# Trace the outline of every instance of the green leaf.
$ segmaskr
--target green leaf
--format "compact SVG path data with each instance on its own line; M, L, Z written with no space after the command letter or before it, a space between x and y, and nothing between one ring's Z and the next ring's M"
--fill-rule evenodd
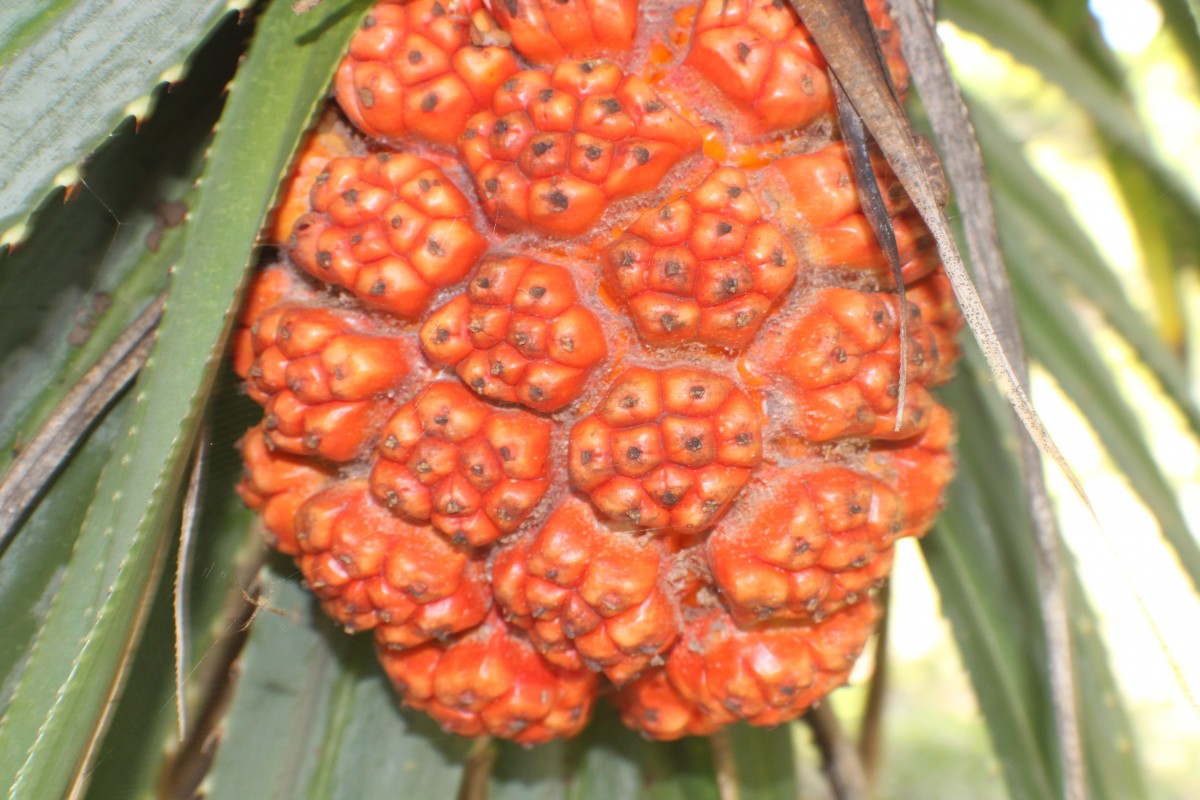
M1019 513L1021 489L1013 471L1013 441L996 438L995 424L1008 418L1004 411L988 407L993 398L979 392L972 376L962 376L942 391L952 408L971 423L962 425L958 447L959 477L950 487L948 504L935 528L920 544L971 679L1011 796L1028 800L1056 797L1058 781L1051 723L1045 711L1049 706L1040 633L1041 627L1033 575L1031 533L1028 521Z
M86 781L86 771L135 649L166 550L174 498L231 320L229 314L260 226L297 142L365 4L325 2L317 12L299 17L285 3L275 2L266 11L255 42L235 84L212 151L154 352L137 384L127 437L107 468L63 580L0 729L0 769L11 797L55 797Z
M0 618L5 619L4 636L0 638L0 718L7 716L13 693L29 659L31 645L44 623L54 597L62 588L62 570L69 559L75 542L71 533L79 529L92 499L101 470L122 430L121 424L128 407L126 403L109 412L107 420L99 426L62 474L52 489L23 525L21 533L4 552L0 562Z
M397 787L411 787L423 797L454 797L470 741L442 734L423 714L400 714L394 694L375 658L370 636L347 636L324 617L313 598L299 586L282 558L277 567L263 573L268 608L256 619L241 665L241 674L218 754L207 780L209 798L376 798L396 796Z
M1040 615L1037 607L1030 522L1016 511L1023 492L1013 445L1011 417L987 382L981 357L968 347L960 378L942 390L960 420L959 478L951 485L948 504L935 530L920 543L969 674L1012 798L1058 798L1054 728L1047 712L1049 692ZM1072 627L1074 668L1090 797L1120 800L1145 796L1140 764L1127 736L1128 722L1101 643L1096 640L1094 615L1079 590L1073 563L1066 561Z
M153 297L166 287L168 273L182 251L183 227L165 222L165 210L182 211L196 202L192 188L203 164L203 153L224 101L224 89L243 50L245 29L229 20L196 55L197 71L162 99L157 114L141 126L124 125L88 163L83 173L87 185L67 202L47 208L22 246L0 253L0 441L0 470L8 465L14 443L31 438L47 415ZM53 264L53 279L48 280L46 266Z
M64 169L76 165L103 142L122 119L128 116L172 68L181 68L195 44L212 28L228 7L225 0L197 0L180 4L147 3L136 0L59 0L46 8L40 3L13 3L0 15L0 117L6 145L0 152L0 242L5 241L6 231L22 227Z
M1012 274L1014 293L1023 310L1022 323L1032 354L1055 378L1064 391L1079 407L1097 434L1114 463L1118 464L1131 486L1156 517L1165 538L1175 551L1194 588L1200 592L1200 549L1192 535L1174 492L1149 447L1133 411L1124 400L1107 364L1100 358L1091 339L1078 320L1064 307L1062 292L1035 276L1039 271L1036 253L1022 253L1023 241L1006 242L1014 262L1022 266Z
M1088 57L1057 31L1040 11L1027 0L1011 0L1001 3L984 0L946 0L941 7L946 18L963 28L984 38L994 47L1005 49L1018 60L1034 68L1044 79L1061 87L1070 101L1081 106L1100 129L1141 161L1171 193L1175 200L1195 212L1200 211L1200 194L1195 187L1181 180L1177 172L1162 160L1149 142L1133 104Z

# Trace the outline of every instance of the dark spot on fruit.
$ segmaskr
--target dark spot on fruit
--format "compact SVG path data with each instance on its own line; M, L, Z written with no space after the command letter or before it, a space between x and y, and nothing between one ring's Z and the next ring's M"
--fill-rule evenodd
M600 102L601 106L607 114L615 114L620 112L622 108L619 102L614 98L608 98Z
M736 278L729 277L723 280L722 283L722 289L728 294L734 294L738 288L738 282Z
M729 233L733 230L733 226L726 222L722 221L717 224L716 228L718 235L725 235Z
M367 15L363 20L362 24L362 28L368 30L374 27L377 23L376 18L372 15Z
M837 347L833 352L834 360L840 363L845 363L848 359L848 355L845 349L841 347Z
M697 400L704 398L706 391L706 387L699 385L691 386L688 391L690 397Z
M422 460L418 462L415 466L415 471L419 474L427 474L431 471L431 467L427 461Z
M656 113L664 109L664 105L660 102L656 100L652 100L646 104L645 109L646 113Z
M358 190L354 189L349 189L342 193L341 197L347 204L354 205L357 201L359 194Z
M544 392L542 388L538 386L529 386L529 395L532 401L538 401L542 400L544 396Z
M703 513L710 516L716 513L720 506L718 502L712 499L707 499L702 504Z
M601 157L603 153L602 149L598 146L594 145L590 145L585 149L584 154L587 159L591 161L595 161Z
M509 78L508 80L504 81L502 85L502 89L507 92L511 92L514 91L517 85L515 78Z
M503 374L504 368L503 363L499 361L492 362L490 369L490 373L494 376L499 376Z
M485 387L485 382L483 378L475 377L470 383L471 387L477 391L482 391Z
M529 339L528 335L523 332L517 332L514 336L514 340L518 346L522 346L522 347L528 343Z
M371 286L368 293L372 296L382 296L386 291L386 286L382 280L376 280Z
M447 514L457 514L462 512L463 507L457 500L451 499L446 504L445 508Z
M555 209L559 211L567 209L569 205L569 199L566 194L559 190L555 190L545 197Z
M499 134L506 133L509 128L509 123L505 120L501 119L496 121L493 127L493 132Z
M644 147L640 146L633 148L632 153L637 163L643 165L649 162L650 157L650 153L648 149Z
M639 461L644 453L640 448L635 446L628 449L626 454L629 459L633 461Z
M374 107L375 99L373 92L369 89L365 88L360 88L357 92L360 103L363 107L370 109Z
M618 266L623 267L627 267L633 265L635 262L635 258L633 252L625 249L618 254Z
M668 490L661 496L660 500L663 505L672 506L679 502L680 497L672 491Z
M629 409L636 407L638 404L637 398L631 395L628 395L620 400L619 404L620 408Z
M403 225L404 220L402 216L398 215L395 215L390 218L390 224L393 229L397 229Z
M478 134L478 133L475 129L471 128L464 131L463 135L463 139L467 141L473 140Z
M540 157L553 148L553 141L540 141L533 143L532 150L534 155Z
M539 299L543 297L546 293L547 289L542 286L534 286L529 289L529 294L535 299Z
M660 324L664 331L668 332L672 332L680 326L677 317L671 314L662 314L659 319Z
M427 192L431 189L432 185L429 179L421 178L418 182L418 187L421 192Z
M697 437L692 437L684 442L685 449L694 452L700 450L703 446L703 442L701 438Z
M450 337L450 332L448 329L439 327L435 331L433 339L436 344L444 344Z
M753 316L750 312L737 312L734 317L734 322L735 328L740 329L747 327L753 320Z
M318 265L323 268L328 268L331 266L332 258L331 253L327 251L318 251L316 255L316 261Z
M735 186L731 186L726 189L727 196L732 199L735 199L740 196L743 191L742 187Z
M594 456L593 452L589 450L585 450L581 452L580 459L581 464L585 465L589 464L593 460Z
M753 435L747 432L743 432L738 434L735 438L736 443L741 446L749 446L753 441Z
M554 89L544 89L539 92L539 99L543 102L547 102L551 100L554 93Z
M478 477L484 474L484 466L479 464L475 464L470 467L471 474Z
M476 285L480 288L486 289L490 288L490 279L486 277L481 277L476 281Z
M351 244L356 245L360 244L362 241L362 234L354 234L350 239Z
M743 42L739 42L736 47L738 61L744 64L750 53L751 49L749 45Z
M627 511L625 516L634 524L639 524L641 519L642 514L641 510L637 508L634 508Z
M569 337L561 337L559 341L560 347L567 352L573 352L574 349L573 338Z
M428 240L426 247L427 251L432 255L436 257L442 257L446 255L445 249L436 240L432 238Z
M408 62L413 65L417 64L421 61L423 57L421 51L413 49L408 54Z
M854 515L860 514L864 509L860 504L852 502L848 508L851 514Z
M436 425L443 426L448 424L449 419L447 415L441 415L434 417L433 421Z
M434 93L429 93L424 96L420 104L421 110L425 112L431 112L438 106L438 96Z
M384 440L383 444L385 449L392 450L398 447L399 443L398 438L393 434L389 434Z
M590 74L595 68L593 63L589 62L584 62L580 67L581 71L586 74Z
M669 277L679 274L682 270L682 265L677 261L672 260L665 263L665 274Z

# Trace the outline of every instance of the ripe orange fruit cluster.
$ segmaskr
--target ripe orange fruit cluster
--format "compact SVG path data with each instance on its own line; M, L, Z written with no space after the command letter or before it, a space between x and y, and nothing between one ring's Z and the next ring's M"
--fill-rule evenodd
M953 421L928 390L951 375L960 318L928 233L883 161L874 166L899 241L908 305L907 407L898 421L902 310L888 265L867 223L837 129L826 65L803 24L780 0L383 0L367 15L336 75L336 102L304 146L273 225L280 258L256 274L236 335L234 365L265 418L242 439L244 501L259 512L270 544L292 557L328 614L349 631L373 631L381 662L405 702L462 735L493 734L529 744L578 733L600 696L614 703L627 724L657 739L707 733L736 720L771 726L794 718L846 679L877 618L872 595L889 574L895 539L928 531L952 474ZM908 81L894 30L881 1L867 3L897 87Z

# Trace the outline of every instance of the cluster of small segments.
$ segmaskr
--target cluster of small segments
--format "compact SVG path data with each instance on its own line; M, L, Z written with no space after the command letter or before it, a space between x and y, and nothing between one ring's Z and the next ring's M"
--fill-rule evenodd
M874 165L899 242L908 306L902 310L887 264L864 217L836 122L825 62L791 6L778 0L702 0L697 4L628 0L382 0L367 14L336 75L335 100L303 148L268 233L279 259L256 273L235 333L234 368L265 415L240 443L246 471L238 493L259 514L270 545L291 558L328 615L349 632L372 632L381 664L404 702L461 736L494 735L531 745L579 733L600 696L613 702L625 723L655 739L708 734L736 720L771 726L794 719L846 679L878 616L873 596L889 574L895 540L929 530L953 472L953 420L928 390L951 377L960 318L928 234L886 164ZM882 1L867 3L896 86L908 78ZM907 387L901 409L901 317L907 317Z

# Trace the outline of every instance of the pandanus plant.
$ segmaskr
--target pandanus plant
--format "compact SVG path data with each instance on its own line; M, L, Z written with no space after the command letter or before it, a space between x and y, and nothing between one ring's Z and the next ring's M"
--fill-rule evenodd
M1044 472L1095 518L1085 547L1104 549L1109 527L1029 399L1031 367L1053 377L1156 522L1144 547L1167 547L1191 610L1200 584L1200 551L1162 457L1147 443L1145 398L1128 394L1110 352L1121 349L1194 447L1200 416L1188 386L1183 265L1195 266L1200 196L1163 144L1161 128L1082 1L945 2L936 12L1015 61L1081 113L1137 240L1140 271L1119 278L1077 211L1033 163L1009 94L951 76L930 4L920 1L410 0L170 4L69 0L0 11L0 108L10 137L0 157L0 362L0 609L0 777L9 796L466 797L866 797L899 792L881 755L902 732L886 729L890 569L898 539L917 537L1011 797L1144 797L1152 792L1088 592L1056 526ZM1196 80L1200 56L1194 6L1161 0L1175 74ZM861 709L825 701L869 650ZM1170 635L1157 644L1189 689ZM1142 286L1150 301L1135 306L1122 280Z

